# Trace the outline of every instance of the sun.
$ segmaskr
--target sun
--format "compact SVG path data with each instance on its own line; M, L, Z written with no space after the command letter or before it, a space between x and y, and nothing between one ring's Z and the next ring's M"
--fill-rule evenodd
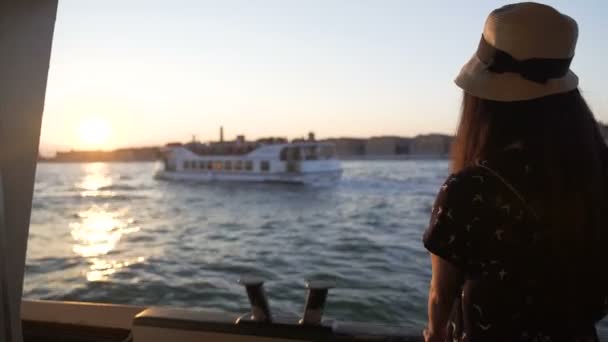
M81 120L78 127L78 135L81 142L84 145L88 148L102 148L106 146L112 133L109 123L105 120L99 117L89 117Z

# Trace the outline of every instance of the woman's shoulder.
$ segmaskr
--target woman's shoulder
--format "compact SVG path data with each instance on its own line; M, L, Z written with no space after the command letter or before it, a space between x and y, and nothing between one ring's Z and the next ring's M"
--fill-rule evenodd
M434 207L449 207L458 212L467 212L475 216L493 216L496 211L502 211L502 207L517 208L519 213L523 207L527 209L525 197L530 187L531 179L527 177L526 172L532 172L528 170L517 170L521 165L499 165L488 162L481 161L476 164L449 175L437 194Z
M477 161L474 165L466 168L461 171L450 176L462 180L465 185L476 187L481 187L487 191L510 192L516 192L524 195L530 192L544 172L525 149L521 148L516 148L512 149L507 149L499 153Z
M465 168L457 172L451 173L447 178L441 188L439 193L471 193L480 190L486 190L492 184L491 175L486 168L480 165L473 165Z
M438 193L434 203L429 224L423 236L423 243L426 249L467 273L476 274L480 272L477 251L483 250L480 244L490 240L486 236L493 233L487 229L497 226L495 206L499 197L496 192L495 182L482 166L471 166L450 175L441 187Z
M479 179L479 177L483 176L487 174L487 172L483 166L476 164L477 165L469 166L456 172L451 173L446 180L452 179L454 183L455 181L470 182Z
M498 176L505 179L519 178L531 174L535 168L535 164L530 156L524 148L508 148L501 152L476 161L474 164L469 166L450 175L447 179L456 179L465 182L479 181L485 176Z
M437 215L441 215L443 211L439 208L448 208L454 212L471 212L487 209L490 204L494 203L498 189L497 183L495 178L487 169L480 165L474 165L450 174L440 188L436 197L433 214Z

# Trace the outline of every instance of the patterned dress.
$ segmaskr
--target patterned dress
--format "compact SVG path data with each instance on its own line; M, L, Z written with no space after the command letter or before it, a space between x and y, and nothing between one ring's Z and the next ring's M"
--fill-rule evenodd
M528 195L538 190L534 165L522 150L507 151L495 161L484 161L475 166L450 176L441 188L433 208L430 225L424 235L424 245L429 251L447 261L463 272L465 279L461 297L455 303L448 327L449 341L597 341L594 324L606 314L608 306L608 290L598 298L599 305L579 315L587 318L580 322L564 322L559 303L559 295L551 291L553 281L559 281L544 271L555 268L543 252L547 234L543 229L534 210L527 202Z

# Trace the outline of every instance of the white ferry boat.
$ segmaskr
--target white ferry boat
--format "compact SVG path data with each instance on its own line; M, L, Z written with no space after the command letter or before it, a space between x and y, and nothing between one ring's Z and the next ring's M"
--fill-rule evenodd
M239 136L235 142L220 142L205 144L194 142L187 144L171 144L166 147L163 154L163 169L156 173L156 178L168 180L209 181L269 182L314 185L330 185L335 183L341 178L342 170L339 160L335 157L335 146L331 143L314 141L314 137L311 133L308 141L293 142L289 143L283 140L271 139L255 142L246 142L243 136Z

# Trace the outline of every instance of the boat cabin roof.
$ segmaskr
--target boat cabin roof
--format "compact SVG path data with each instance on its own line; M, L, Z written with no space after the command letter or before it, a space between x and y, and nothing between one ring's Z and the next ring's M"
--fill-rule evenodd
M168 150L185 150L198 156L208 157L209 156L243 156L259 158L276 158L289 149L299 150L320 147L334 148L335 144L331 142L307 141L301 141L303 142L281 143L270 144L260 143L215 143L211 144L191 143L183 145L173 145L165 147Z

